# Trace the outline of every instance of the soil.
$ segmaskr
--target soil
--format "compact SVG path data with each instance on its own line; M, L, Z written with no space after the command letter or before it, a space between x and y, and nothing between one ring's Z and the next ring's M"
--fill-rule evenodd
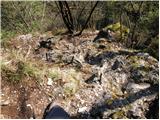
M24 82L25 83L21 83L14 85L16 84L10 84L2 80L1 87L2 95L2 99L9 100L9 104L7 105L1 106L1 118L11 118L17 119L22 118L20 119L32 118L36 117L37 118L42 118L45 108L49 102L46 96L39 89L34 82L30 80L28 84ZM3 94L4 92L6 94Z

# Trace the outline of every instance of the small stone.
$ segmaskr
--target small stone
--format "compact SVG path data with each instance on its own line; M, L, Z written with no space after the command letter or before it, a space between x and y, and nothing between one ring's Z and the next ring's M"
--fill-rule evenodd
M83 108L79 108L78 111L80 113L87 111L87 107L81 107Z
M5 106L9 104L11 102L8 100L4 101L2 101L0 102L0 106Z
M32 108L31 104L27 104L27 107L31 107Z
M147 53L138 53L137 56L147 58L149 57L149 54Z
M21 35L16 38L19 40L31 40L32 38L32 34L27 34L25 35Z
M48 86L52 86L53 82L54 81L50 78L48 78L47 86L48 84Z
M126 90L129 92L133 92L134 93L139 91L140 90L146 89L150 87L150 84L146 83L138 83L140 84L132 83L128 83Z

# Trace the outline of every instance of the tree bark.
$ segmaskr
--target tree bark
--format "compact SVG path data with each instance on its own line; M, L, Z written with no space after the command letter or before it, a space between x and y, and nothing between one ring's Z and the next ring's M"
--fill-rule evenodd
M59 1L60 12L61 12L63 20L67 28L69 33L73 34L74 30L73 21L69 6L68 7L68 3L65 1Z

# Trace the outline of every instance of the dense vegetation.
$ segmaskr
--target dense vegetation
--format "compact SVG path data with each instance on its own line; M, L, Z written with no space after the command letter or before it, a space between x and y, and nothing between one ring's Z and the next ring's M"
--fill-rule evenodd
M119 22L123 25L127 26L130 30L130 32L123 42L128 46L131 47L145 50L146 52L150 52L154 57L158 58L158 37L159 29L158 31L159 26L158 22L159 18L159 5L158 1L154 1L140 2L141 1L133 2L129 2L109 1L111 2L100 1L94 10L88 23L85 28L92 29L101 29L111 24ZM47 31L52 31L53 34L57 34L63 32L66 28L61 16L60 12L60 6L58 2L52 2L44 1L46 2L38 1L39 2L33 1L29 1L21 2L19 1L15 2L3 1L1 5L2 9L2 39L7 36L11 36L17 34L28 33L36 31L46 32ZM72 16L73 22L74 31L78 31L82 29L95 3L94 1L86 1L82 2L68 1L67 4L69 7L70 12Z

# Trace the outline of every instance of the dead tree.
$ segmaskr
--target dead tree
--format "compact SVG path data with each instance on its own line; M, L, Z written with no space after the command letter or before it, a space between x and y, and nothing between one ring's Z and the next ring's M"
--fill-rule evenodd
M62 16L64 22L67 28L69 33L73 34L74 30L73 20L72 17L70 9L67 2L65 1L59 1L58 3L60 4L58 5Z

